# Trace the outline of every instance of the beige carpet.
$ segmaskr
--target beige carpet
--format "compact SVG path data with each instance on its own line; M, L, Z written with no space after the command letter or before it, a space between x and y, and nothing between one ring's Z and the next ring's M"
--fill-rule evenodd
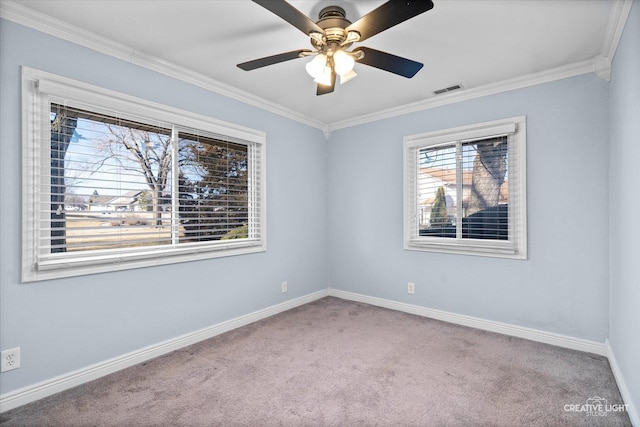
M4 413L0 419L3 426L329 426L492 426L631 425L625 411L589 413L579 410L595 398L606 399L607 409L623 403L606 358L446 323L390 310L328 297L36 402Z

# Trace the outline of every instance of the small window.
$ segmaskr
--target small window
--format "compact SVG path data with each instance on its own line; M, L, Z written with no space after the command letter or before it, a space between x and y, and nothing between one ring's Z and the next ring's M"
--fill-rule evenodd
M526 125L524 116L487 123L405 137L404 142L404 183L405 205L404 211L405 249L526 259L526 214L525 181Z
M248 253L265 250L264 220L264 137L262 133L212 120L206 117L141 100L35 70L25 68L23 75L25 102L23 150L24 174L24 231L23 280L27 281Z

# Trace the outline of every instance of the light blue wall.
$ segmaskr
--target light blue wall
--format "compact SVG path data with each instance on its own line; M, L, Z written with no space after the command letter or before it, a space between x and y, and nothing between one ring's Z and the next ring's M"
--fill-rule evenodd
M603 342L608 336L634 397L640 397L638 292L638 169L634 159L639 159L638 35L640 9L636 1L616 59L611 85L590 74L336 131L327 144L318 130L136 66L0 19L0 149L0 201L0 348L22 347L22 368L1 375L0 395L247 313L330 286L347 291ZM267 253L20 285L21 162L20 143L20 65L26 65L267 132L268 248ZM529 259L524 261L406 251L402 247L402 136L519 115L527 115ZM416 295L406 294L406 282L416 282ZM289 281L289 294L280 294L280 281Z
M334 288L596 341L604 342L608 334L608 91L606 82L591 74L423 111L338 131L330 138L328 155L329 257L329 285ZM528 261L405 251L402 238L402 136L520 115L527 115ZM416 283L415 295L407 295L408 281Z
M321 131L113 58L43 34L0 19L0 86L0 168L1 172L0 197L2 201L0 227L0 348L21 347L22 368L1 374L0 395L42 381L260 309L326 288L326 141ZM21 216L21 163L20 68L22 64L266 132L267 136L268 251L263 253L27 284L20 284ZM280 282L288 280L288 294L280 293Z
M636 411L640 410L640 208L640 115L640 2L636 0L633 5L613 62L610 99L611 109L610 192L610 280L611 284L609 341L634 403Z

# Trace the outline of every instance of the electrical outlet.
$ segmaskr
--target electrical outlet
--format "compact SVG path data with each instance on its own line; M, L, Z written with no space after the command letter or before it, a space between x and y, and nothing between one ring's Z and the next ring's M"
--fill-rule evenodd
M20 366L20 347L2 351L0 354L1 359L0 372L3 372L19 368Z
M415 294L415 283L409 282L408 281L408 285L407 290L408 294Z
M283 283L282 281L281 287L281 291L282 293L286 293L288 290L288 284L285 280Z

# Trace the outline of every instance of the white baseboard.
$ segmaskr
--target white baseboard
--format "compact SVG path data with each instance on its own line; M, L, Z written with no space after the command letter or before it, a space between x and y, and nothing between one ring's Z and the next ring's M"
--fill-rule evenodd
M612 348L607 340L606 344L607 350L607 356L615 379L624 402L628 405L627 412L633 426L640 427L640 416L637 408L635 407L633 398L618 364Z
M603 343L581 339L559 334L499 322L428 308L395 301L329 288L329 296L365 303L447 322L516 337L581 351L607 356L607 346Z
M607 343L601 343L479 318L447 312L370 296L329 288L239 317L157 344L33 385L0 396L0 412L4 412L112 373L218 335L322 298L327 295L418 315L457 324L581 351L593 353L608 357L623 398L626 403L633 402L611 349ZM629 414L633 424L640 427L636 408L630 403Z
M0 396L0 413L32 402L129 367L221 334L319 299L328 295L327 289L291 300L242 316L163 342L66 374Z
M607 357L623 401L628 405L627 412L633 426L640 427L640 415L624 378L608 340L604 343L581 339L559 334L473 317L394 301L340 290L329 288L328 295L348 300L360 302L448 322L456 324L531 340L561 347L597 354Z

